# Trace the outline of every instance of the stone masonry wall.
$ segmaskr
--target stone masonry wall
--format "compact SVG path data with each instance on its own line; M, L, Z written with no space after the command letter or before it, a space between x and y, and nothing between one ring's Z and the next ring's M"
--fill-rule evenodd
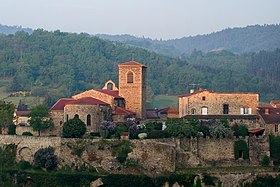
M200 115L202 107L207 107L208 109L208 115L223 115L223 104L228 104L229 106L229 111L228 115L240 115L240 108L251 108L252 110L252 115L257 115L257 109L259 97L258 94L250 93L226 93L210 92L206 90L206 91L201 92L191 95L187 97L180 97L179 100L179 117L182 117L186 115L191 115L191 109L195 109L196 113L194 114ZM205 100L201 99L205 96Z
M91 97L102 101L111 105L111 107L114 107L114 97L103 93L95 90L90 90L83 92L79 94L72 96L73 97L71 98L78 99L86 97Z

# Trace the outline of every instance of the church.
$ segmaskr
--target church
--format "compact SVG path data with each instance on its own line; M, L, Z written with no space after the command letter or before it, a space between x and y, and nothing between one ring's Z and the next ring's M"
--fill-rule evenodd
M62 127L64 122L75 117L79 117L86 125L88 132L99 132L101 123L106 120L112 120L115 122L125 122L127 118L146 119L146 92L147 66L135 61L124 62L125 63L118 64L119 76L119 83L118 88L112 80L107 81L102 89L91 89L73 96L70 98L61 98L51 107L50 112L51 117L54 123L54 127L49 130L48 134L53 135L60 135L62 131Z

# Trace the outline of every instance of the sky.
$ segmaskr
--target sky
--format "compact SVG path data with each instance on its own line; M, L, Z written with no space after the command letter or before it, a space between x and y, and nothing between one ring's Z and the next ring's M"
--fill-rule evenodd
M156 39L169 39L180 38L186 36L194 36L200 34L207 34L228 28L239 27L244 27L248 25L263 24L280 24L280 0L0 0L0 24L5 25L14 25L36 29L41 28L51 31L58 30L66 32L85 32L91 34L130 34L135 36Z

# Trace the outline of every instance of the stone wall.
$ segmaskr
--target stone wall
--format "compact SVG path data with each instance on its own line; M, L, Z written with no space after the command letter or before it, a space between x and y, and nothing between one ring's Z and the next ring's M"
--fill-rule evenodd
M194 109L197 116L201 114L202 107L208 108L208 115L223 115L223 105L227 103L229 107L229 111L228 115L241 115L241 108L252 108L251 115L257 115L257 111L259 96L258 94L250 93L227 93L211 92L207 90L196 93L192 94L188 96L183 97L179 97L179 117L182 117L186 115L191 115L191 110Z
M76 95L72 96L72 98L77 99L78 99L86 97L91 97L102 101L106 103L110 104L111 107L114 108L114 97L107 94L105 94L96 90L92 90L94 89L90 90L89 90Z

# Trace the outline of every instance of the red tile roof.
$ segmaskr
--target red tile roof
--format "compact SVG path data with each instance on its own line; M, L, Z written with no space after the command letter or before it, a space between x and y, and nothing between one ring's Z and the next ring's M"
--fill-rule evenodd
M113 113L113 114L118 115L133 115L136 113L131 111L130 111L120 107L116 107L114 112Z
M16 111L16 116L28 116L29 112L30 113L29 109L28 111Z
M249 133L255 133L253 134L258 133L262 133L266 130L263 128L258 128L254 129L248 130Z
M103 105L108 105L108 104L104 102L94 98L90 97L86 97L82 98L75 100L69 102L64 105L68 105L71 104L86 105L98 105L96 104Z
M269 114L265 114L265 109L268 109L266 108L259 108L259 111L258 112L263 119L266 124L269 124L280 123L280 108L269 108Z
M179 112L176 108L172 107L168 107L166 108L165 108L158 110L158 112L170 114L178 114Z
M158 111L160 110L156 109L146 109L146 118L149 119L156 119L160 118L158 114Z
M120 96L119 95L119 91L118 90L114 90L102 89L96 89L96 91L109 95L114 97L115 98L124 98Z
M133 65L137 66L146 67L146 66L138 62L134 61L131 61L127 62L123 62L125 63L118 64L118 66L129 65Z
M280 108L280 100L273 100L269 103L272 105L274 105L274 107Z
M52 106L50 110L64 110L65 105L70 102L76 99L70 98L62 98L60 99Z

